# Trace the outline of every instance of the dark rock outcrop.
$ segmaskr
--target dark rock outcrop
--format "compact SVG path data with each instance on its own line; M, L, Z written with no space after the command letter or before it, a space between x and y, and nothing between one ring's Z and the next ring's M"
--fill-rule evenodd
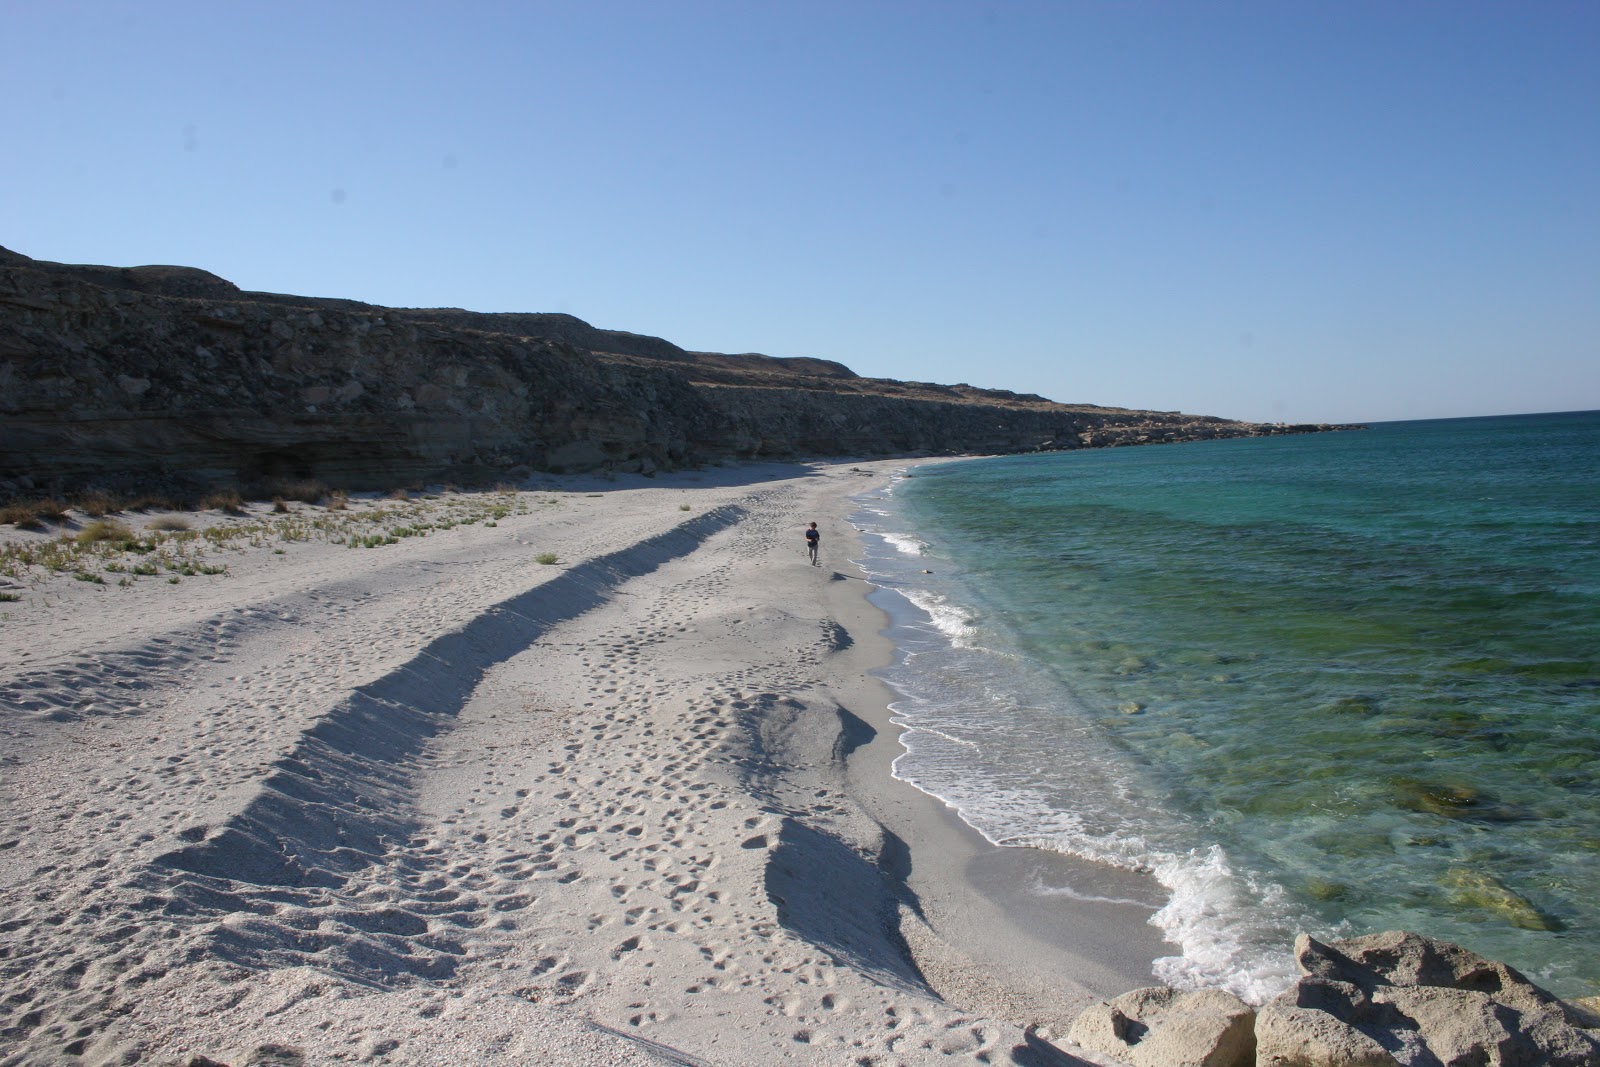
M488 314L452 309L389 309L346 300L248 292L200 269L164 266L122 268L44 263L0 248L0 494L141 479L187 479L200 485L311 477L353 489L441 479L493 478L518 469L652 471L727 459L1025 451L1309 431L1328 427L1259 425L1199 416L1062 404L1005 391L866 379L829 360L688 352L659 338L595 328L569 315Z

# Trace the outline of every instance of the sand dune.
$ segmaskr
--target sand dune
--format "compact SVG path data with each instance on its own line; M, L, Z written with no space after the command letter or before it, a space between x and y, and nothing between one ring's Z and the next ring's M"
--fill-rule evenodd
M227 575L119 586L30 577L22 602L4 605L0 649L0 1063L286 1063L863 1064L1084 1062L1049 1037L1089 999L1145 983L1157 944L1137 908L1040 917L1003 893L977 894L967 870L995 854L930 801L888 777L895 744L884 693L867 674L889 654L850 563L849 497L893 469L877 466L759 467L520 492L518 513L366 550L315 542L264 544L227 554ZM822 568L807 565L798 531L813 518L827 530Z

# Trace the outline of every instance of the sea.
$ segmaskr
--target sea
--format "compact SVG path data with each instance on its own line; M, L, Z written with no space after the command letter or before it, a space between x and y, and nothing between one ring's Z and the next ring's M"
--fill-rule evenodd
M1172 946L1154 976L1177 987L1223 987L1259 1003L1292 980L1292 940L1301 930L1324 940L1400 928L1448 940L1512 965L1559 996L1600 994L1600 411L1387 423L1338 432L973 459L907 468L883 490L856 498L867 572L899 653L885 671L904 748L894 775L943 800L994 845L1053 850L1153 874L1167 901L1152 919Z

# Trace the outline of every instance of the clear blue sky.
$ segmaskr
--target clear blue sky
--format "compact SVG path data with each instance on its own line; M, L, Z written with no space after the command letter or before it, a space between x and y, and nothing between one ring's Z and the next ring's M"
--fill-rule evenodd
M493 311L568 311L599 326L659 335L690 349L836 358L865 375L1008 388L1058 399L1276 421L1344 421L1600 408L1600 3L1582 2L907 2L260 3L0 1L0 92L6 102L0 182L0 244L36 258L70 262L198 265L250 289Z

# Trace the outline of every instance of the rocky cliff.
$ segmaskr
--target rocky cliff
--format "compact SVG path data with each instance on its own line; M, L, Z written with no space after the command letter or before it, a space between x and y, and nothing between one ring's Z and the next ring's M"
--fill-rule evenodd
M1062 404L1004 391L869 379L829 360L688 352L659 338L599 329L569 315L485 314L453 309L392 309L346 300L248 292L200 269L164 266L121 268L50 263L0 249L0 494L144 480L246 484L272 478L312 478L355 489L438 480L481 480L532 469L650 471L727 459L1023 451L1308 431L1330 427L1259 425L1200 416Z

